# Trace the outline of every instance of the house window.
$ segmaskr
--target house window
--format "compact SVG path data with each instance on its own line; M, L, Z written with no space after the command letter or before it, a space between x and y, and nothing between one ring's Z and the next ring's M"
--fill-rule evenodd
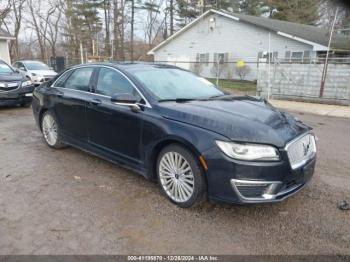
M293 61L301 61L303 57L303 52L292 52L291 59Z
M263 59L261 58L265 59L261 61L267 61L267 62L271 61L269 62L276 60L278 56L278 52L270 52L270 53L266 51L262 52L259 52L258 55L258 59Z
M225 53L218 53L218 60L220 64L223 64L225 61Z
M298 62L310 62L311 56L311 51L307 50L303 51L294 51L296 52L286 51L285 54L285 60L289 61Z
M196 62L198 62L202 64L208 65L209 63L209 53L199 53L198 55L197 53L197 57L196 61L197 60Z
M214 61L215 63L219 62L219 64L223 64L228 62L228 53L214 53Z

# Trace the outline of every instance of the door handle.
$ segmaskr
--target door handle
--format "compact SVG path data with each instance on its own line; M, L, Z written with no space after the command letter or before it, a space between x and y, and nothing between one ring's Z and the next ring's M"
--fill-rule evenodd
M90 100L90 103L94 105L98 105L102 103L103 102L99 99L94 99Z
M63 97L64 93L60 91L59 91L55 94L59 97Z

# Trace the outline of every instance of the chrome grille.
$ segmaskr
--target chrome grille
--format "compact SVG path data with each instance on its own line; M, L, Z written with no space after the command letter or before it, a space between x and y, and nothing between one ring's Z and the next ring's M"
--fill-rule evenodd
M311 134L306 134L294 140L287 144L286 148L288 155L288 156L292 169L295 169L301 166L308 160L314 156L316 152L316 145L314 136Z
M20 84L20 82L3 82L1 83L0 84L0 92L3 91L10 91L14 90L18 88Z

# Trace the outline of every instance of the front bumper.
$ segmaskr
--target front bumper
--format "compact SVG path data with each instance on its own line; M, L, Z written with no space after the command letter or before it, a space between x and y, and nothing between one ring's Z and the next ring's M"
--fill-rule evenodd
M32 99L32 94L34 90L35 86L33 85L29 85L31 86L22 87L18 87L20 88L11 91L1 92L0 93L0 106L9 106L19 104L27 104L31 103Z
M218 148L213 148L204 154L208 167L207 175L209 199L213 201L242 204L279 202L293 195L302 189L311 179L313 175L316 162L316 155L310 159L303 165L296 169L292 169L289 163L287 152L281 150L281 161L275 162L251 162L239 161L228 158Z
M34 76L36 77L32 77L33 84L37 87L38 86L39 86L44 83L50 80L56 76Z
M243 203L264 203L279 202L293 195L302 189L310 180L313 175L314 169L314 164L312 161L308 164L302 167L303 170L299 170L299 174L292 174L291 179L283 181L265 181L243 180L231 179L231 185L235 192Z

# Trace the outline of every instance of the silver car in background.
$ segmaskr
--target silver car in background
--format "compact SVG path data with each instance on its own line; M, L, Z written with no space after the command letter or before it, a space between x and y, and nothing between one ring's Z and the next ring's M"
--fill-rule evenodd
M57 75L57 73L50 67L46 64L42 62L38 61L26 60L22 60L20 61L16 61L13 65L13 67L26 76L37 86L51 79Z

